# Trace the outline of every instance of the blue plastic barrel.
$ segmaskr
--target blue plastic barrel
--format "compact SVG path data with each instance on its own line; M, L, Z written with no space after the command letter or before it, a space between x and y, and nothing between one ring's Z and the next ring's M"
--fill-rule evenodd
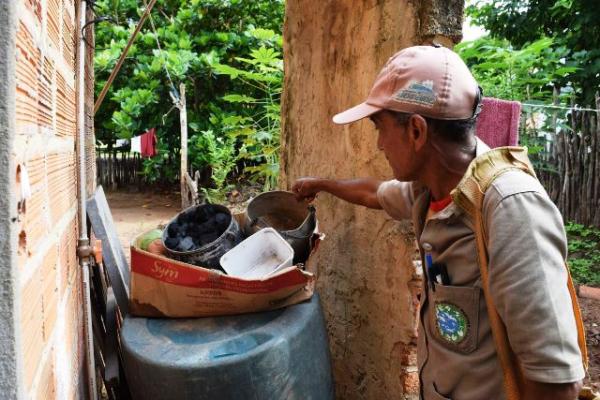
M133 399L164 399L225 400L334 399L327 335L318 296L314 294L311 300L279 310L234 316L191 319L161 319L126 317L121 330L121 340L124 357L126 376Z

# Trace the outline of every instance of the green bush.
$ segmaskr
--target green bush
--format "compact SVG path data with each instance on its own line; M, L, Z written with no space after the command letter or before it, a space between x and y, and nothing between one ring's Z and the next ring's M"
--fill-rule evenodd
M567 74L559 73L544 84L550 84L557 88L571 88L573 97L577 104L590 107L595 107L595 96L600 83L600 13L597 0L530 0L526 1L508 0L468 0L465 14L477 24L485 28L494 39L507 39L515 48L520 49L545 38L552 38L552 45L538 58L541 65L552 65L556 60L550 54L561 54L563 58L558 59L557 71L565 67L577 66L577 70L572 70ZM538 71L532 71L531 78L535 79Z
M551 104L553 100L553 91L557 81L566 77L578 70L576 61L568 59L569 51L562 47L555 46L555 39L545 37L518 47L513 46L508 40L485 36L473 41L460 43L454 48L470 68L474 76L482 87L486 96L532 103L544 103ZM562 98L566 103L573 89L569 84L561 92Z
M568 262L573 279L575 283L596 286L600 286L600 229L592 227L587 227L583 225L570 222L565 225L568 239L568 247L569 253Z
M191 169L212 172L212 179L204 187L206 193L220 198L234 178L257 180L269 187L275 182L278 169L279 131L279 97L282 79L281 38L284 10L284 0L158 0L151 14L152 20L145 23L95 119L96 135L99 144L111 144L118 138L129 138L155 126L160 145L158 157L145 160L143 172L149 182L175 180L179 169L180 133L179 116L170 99L182 82L186 85L189 132L189 162ZM143 11L143 2L136 0L96 0L95 6L96 15L113 17L114 23L99 23L96 27L96 53L95 57L96 95L100 92Z

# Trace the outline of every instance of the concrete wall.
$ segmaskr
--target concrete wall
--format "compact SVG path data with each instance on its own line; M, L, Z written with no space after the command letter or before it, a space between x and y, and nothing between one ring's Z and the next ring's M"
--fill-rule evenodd
M377 74L387 59L401 48L434 40L450 46L461 34L463 1L453 0L370 0L349 2L345 0L287 0L284 38L285 88L282 107L283 128L281 170L281 186L289 188L296 177L309 176L344 178L367 176L390 180L391 172L385 160L376 147L376 132L368 120L344 127L336 126L330 121L333 115L364 100ZM319 250L317 284L327 320L337 394L338 399L369 399L416 398L418 383L415 354L417 295L421 285L420 267L414 263L416 252L410 224L394 222L382 212L351 205L323 193L316 201L321 230L328 235Z
M15 123L14 115L15 111L15 60L14 56L16 23L16 8L14 3L9 1L0 1L0 193L5 194L0 197L0 349L0 393L7 398L14 398L18 397L17 372L17 343L16 326L17 322L16 313L17 308L15 303L17 286L16 257L16 234L12 221L16 214L14 197L11 193L14 186L14 175L7 172L13 170L11 154Z
M63 399L80 398L85 389L81 383L85 381L83 321L80 276L76 255L78 217L76 143L77 123L76 100L76 60L78 21L76 0L21 0L13 2L17 13L16 43L10 52L15 64L12 87L15 102L11 159L8 174L13 183L10 193L15 199L9 206L16 219L11 223L12 243L16 251L12 265L15 269L15 329L17 333L17 354L16 371L20 398L35 399ZM25 202L20 196L27 171L32 196ZM93 71L88 77L88 92L93 86ZM92 124L87 123L93 144Z

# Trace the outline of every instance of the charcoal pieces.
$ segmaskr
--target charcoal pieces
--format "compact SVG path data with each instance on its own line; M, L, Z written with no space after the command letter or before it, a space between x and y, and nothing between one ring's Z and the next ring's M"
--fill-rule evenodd
M182 251L190 251L195 248L195 244L193 240L190 236L186 236L184 239L179 241L179 249Z
M210 205L207 205L191 211L182 213L177 219L167 227L167 237L165 241L165 246L172 250L184 252L194 251L218 239L228 227L231 221L231 216Z

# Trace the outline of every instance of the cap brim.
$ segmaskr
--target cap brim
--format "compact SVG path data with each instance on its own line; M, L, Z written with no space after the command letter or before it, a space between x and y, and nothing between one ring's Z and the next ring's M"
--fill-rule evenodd
M357 121L374 114L382 110L383 108L370 105L366 103L362 103L343 112L336 114L333 118L333 122L337 124L346 124L351 123Z

